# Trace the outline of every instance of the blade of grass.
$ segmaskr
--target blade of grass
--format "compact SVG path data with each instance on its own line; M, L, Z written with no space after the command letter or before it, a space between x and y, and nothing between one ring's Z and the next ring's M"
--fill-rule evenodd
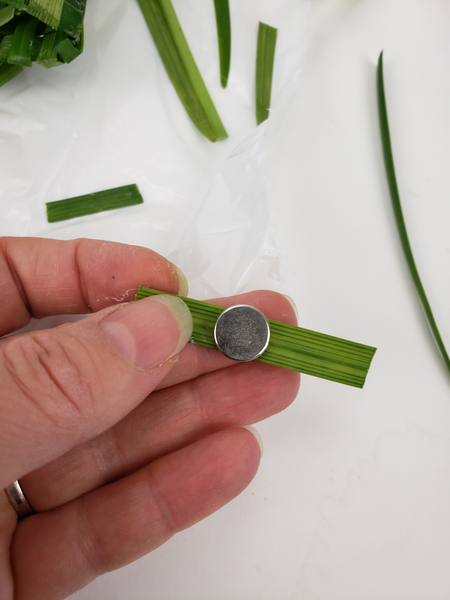
M25 8L26 4L24 0L6 0L6 4L7 4L17 9L18 10L25 10Z
M7 7L2 8L0 11L0 27L12 20L15 14L15 10L14 7L7 6Z
M277 34L277 29L260 22L259 25L257 47L256 74L256 117L258 126L268 118L271 98L273 72Z
M144 203L137 185L133 184L108 190L62 200L47 203L46 206L48 223L52 223L101 212L135 205Z
M364 384L370 365L376 349L371 347L304 329L269 319L270 331L270 340L267 350L256 360L356 387L362 388ZM210 348L216 348L214 337L214 328L217 318L226 308L197 300L181 297L190 310L193 318L193 331L192 342ZM136 300L165 293L147 288L140 287L136 296Z
M448 371L450 372L450 360L440 334L415 263L405 224L400 198L396 176L390 134L384 86L383 65L383 52L381 52L378 63L377 72L377 87L379 118L382 146L386 172L394 214L401 242L408 266L417 292L434 338Z
M180 99L193 122L202 134L212 142L227 138L227 134L201 76L170 0L138 0L140 7L169 76Z
M61 40L62 38L66 38L66 33L59 31L54 31L56 32L49 33L43 36L36 62L46 68L51 68L64 63L59 58L55 47Z
M31 66L32 62L31 57L34 38L39 21L34 16L29 16L21 21L17 26L14 32L7 61L11 64L26 66Z
M23 70L23 66L19 65L11 65L7 63L2 63L4 64L0 64L0 87L9 81L17 75Z
M2 38L0 46L0 62L6 61L9 55L10 50L13 36L11 35L7 35Z
M64 0L30 0L28 5L26 8L27 12L37 18L44 23L55 29L59 28L64 2Z
M83 23L86 5L86 0L65 0L59 25L59 29L63 31L73 38L74 38L75 42L79 42L82 36L83 28Z
M70 63L76 58L83 52L84 42L83 30L82 29L80 38L78 42L76 42L65 33L64 36L60 41L55 44L55 49L57 53L60 57L65 63Z
M221 83L222 87L226 89L230 69L231 51L231 27L229 3L229 0L214 0L218 39L220 65Z

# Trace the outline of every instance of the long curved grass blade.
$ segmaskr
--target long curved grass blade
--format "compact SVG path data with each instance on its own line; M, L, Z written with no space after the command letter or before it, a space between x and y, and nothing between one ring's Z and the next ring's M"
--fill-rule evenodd
M385 165L391 199L397 226L403 249L410 272L430 328L448 371L450 372L450 360L437 326L415 263L407 232L402 210L395 169L390 134L384 87L383 66L383 52L381 52L378 63L377 72L377 86L379 117L382 145Z
M229 4L229 0L214 0L218 39L220 64L221 84L223 88L226 88L230 69L231 53L231 25Z
M362 388L364 384L370 365L376 349L371 347L304 329L269 319L270 333L270 341L267 349L257 360L266 363L356 387ZM187 305L193 317L193 331L192 342L210 348L216 348L214 337L214 328L217 318L226 308L201 301L180 296ZM141 286L138 291L135 299L139 300L143 298L164 293Z
M17 75L23 70L23 66L19 65L11 65L7 63L2 63L4 64L0 64L0 87L9 81Z
M260 22L259 25L257 47L256 74L256 116L258 125L268 118L271 98L273 72L277 34L277 29Z
M136 184L129 185L62 200L46 203L47 215L47 219L49 223L57 222L74 218L106 211L135 205L143 203L143 199Z
M202 134L212 142L226 138L227 134L198 69L170 0L138 0L140 7L164 64L167 72L181 101L193 122Z

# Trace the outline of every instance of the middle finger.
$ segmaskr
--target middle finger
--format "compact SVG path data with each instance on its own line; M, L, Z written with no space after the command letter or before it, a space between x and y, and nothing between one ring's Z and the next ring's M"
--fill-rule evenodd
M22 478L21 484L30 503L38 512L54 508L102 485L130 474L163 455L179 449L206 435L227 427L246 425L262 420L282 410L293 401L298 391L299 377L297 373L257 362L232 366L153 393L122 421L98 437L75 448L65 455Z

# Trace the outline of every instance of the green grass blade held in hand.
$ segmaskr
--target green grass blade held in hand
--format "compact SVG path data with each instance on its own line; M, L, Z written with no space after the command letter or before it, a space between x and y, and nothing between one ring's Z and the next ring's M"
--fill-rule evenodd
M379 58L377 70L377 87L379 118L384 161L393 209L398 230L401 242L408 266L421 303L430 327L432 333L445 364L450 373L450 360L439 331L416 266L407 232L402 209L396 176L391 142L384 86L383 65L383 51Z
M92 214L135 205L143 203L143 199L136 184L129 185L62 200L46 203L48 223L52 223Z
M229 76L231 56L231 25L229 4L229 0L214 0L217 29L219 51L221 84L223 88L226 88Z
M376 350L372 347L311 331L269 319L270 333L269 345L262 355L255 360L356 387L362 388L364 384L371 362ZM190 310L193 318L193 329L192 342L210 348L216 348L214 337L214 327L218 317L226 308L193 299L182 297ZM136 300L164 293L141 286L136 296Z
M257 47L256 74L256 117L258 126L268 118L271 98L272 83L275 52L277 37L277 29L260 22L259 25Z
M167 72L181 101L193 122L202 134L212 142L227 138L227 134L195 62L170 0L138 0L141 9Z

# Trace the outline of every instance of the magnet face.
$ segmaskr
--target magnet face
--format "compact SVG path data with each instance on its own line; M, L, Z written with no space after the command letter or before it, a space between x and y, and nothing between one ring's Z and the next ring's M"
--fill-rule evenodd
M259 357L266 349L268 345L270 337L270 331L269 324L265 316L257 309L253 307L245 305L236 305L225 310L217 319L214 331L215 342L219 350L228 357L234 360L241 361L250 361Z

